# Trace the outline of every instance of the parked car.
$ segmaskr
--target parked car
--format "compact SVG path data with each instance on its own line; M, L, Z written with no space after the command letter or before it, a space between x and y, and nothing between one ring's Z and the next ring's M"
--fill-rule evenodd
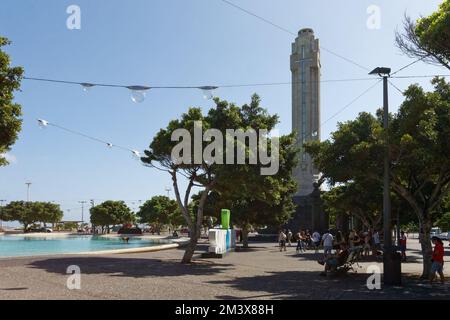
M442 230L441 229L437 227L433 227L431 230L430 236L432 237L437 236L435 237L440 237L442 233Z
M449 232L445 232L441 233L439 237L440 237L441 240L446 240L450 241L450 230Z
M36 233L51 233L54 231L50 228L46 227L41 227L43 228L32 228L25 232L29 233L27 232Z

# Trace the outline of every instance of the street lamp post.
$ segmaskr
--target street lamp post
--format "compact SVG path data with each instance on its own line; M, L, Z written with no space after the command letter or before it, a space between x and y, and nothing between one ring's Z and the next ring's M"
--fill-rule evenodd
M86 201L79 201L80 205L81 203L82 209L81 224L81 228L84 223L84 203L85 205Z
M383 281L385 285L401 285L401 262L400 257L392 242L392 219L391 210L390 187L390 160L388 134L389 122L388 84L388 78L390 77L391 69L386 67L378 67L368 74L373 75L377 75L383 78L383 126L385 134L384 172L383 183L383 225L384 241L383 264Z
M31 182L27 182L25 183L27 186L27 202L30 202L30 187L32 183Z

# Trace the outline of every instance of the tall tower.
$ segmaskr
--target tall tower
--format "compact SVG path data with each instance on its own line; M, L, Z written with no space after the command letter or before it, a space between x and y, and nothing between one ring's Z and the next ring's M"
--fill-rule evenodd
M303 144L309 141L316 140L320 140L320 81L321 71L319 40L315 38L313 29L306 28L300 30L297 37L292 45L292 53L290 57L290 67L292 74L292 127L293 131L297 132L297 145L300 149L300 157L298 167L294 170L294 174L299 186L296 196L309 196L314 190L313 184L317 179L318 172L313 166L311 157L303 151Z

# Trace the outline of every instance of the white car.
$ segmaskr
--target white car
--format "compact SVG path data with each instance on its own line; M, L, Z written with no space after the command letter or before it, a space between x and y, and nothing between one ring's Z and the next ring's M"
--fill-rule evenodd
M441 240L445 240L450 241L450 232L443 232L445 233L441 233L439 236Z
M440 237L442 233L441 229L437 227L433 227L431 230L430 235L432 237Z

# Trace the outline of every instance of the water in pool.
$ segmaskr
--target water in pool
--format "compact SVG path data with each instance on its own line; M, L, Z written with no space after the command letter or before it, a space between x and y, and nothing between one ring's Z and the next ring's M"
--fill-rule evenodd
M46 255L66 253L73 253L97 251L134 248L155 246L160 244L151 240L144 240L137 238L130 238L127 244L119 238L109 238L93 236L79 236L57 237L36 237L23 235L25 236L0 236L0 257L12 257L27 256Z

